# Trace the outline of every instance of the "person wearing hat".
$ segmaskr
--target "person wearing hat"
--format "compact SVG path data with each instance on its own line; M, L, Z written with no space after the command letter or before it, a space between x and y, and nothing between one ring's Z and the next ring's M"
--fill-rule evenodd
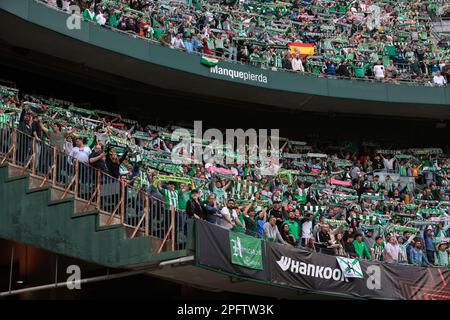
M434 237L433 231L431 226L429 226L424 232L423 237L425 245L426 252L427 258L430 263L434 264L434 260L435 246L433 240L433 235Z
M435 252L435 260L434 264L437 266L450 268L450 250L448 247L448 240L441 240L439 244L437 245L437 249Z
M192 218L205 220L207 215L205 209L202 205L199 200L199 193L197 189L195 189L191 191L191 195L189 199L186 204L186 214L190 217Z

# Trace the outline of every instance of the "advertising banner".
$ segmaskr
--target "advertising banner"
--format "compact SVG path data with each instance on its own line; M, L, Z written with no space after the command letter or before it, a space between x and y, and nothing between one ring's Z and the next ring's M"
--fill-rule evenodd
M450 270L437 268L425 268L407 265L395 265L378 262L350 259L338 260L335 256L301 250L271 243L266 243L267 257L265 267L270 269L270 281L277 284L312 290L319 292L359 298L378 299L450 299Z
M197 265L221 272L225 272L248 279L264 281L269 285L275 285L287 288L313 292L350 298L377 299L422 300L435 300L450 299L450 270L445 268L430 268L407 265L397 265L371 261L353 259L303 250L289 246L268 242L239 233L232 232L213 224L198 220L196 224L197 236L196 247Z

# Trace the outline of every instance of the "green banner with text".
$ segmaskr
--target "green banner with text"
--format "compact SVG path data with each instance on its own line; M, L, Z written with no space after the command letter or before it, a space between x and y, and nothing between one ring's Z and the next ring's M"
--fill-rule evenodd
M244 235L239 233L229 232L230 245L231 255L231 262L238 265L253 269L263 270L262 254L261 245L261 240L256 238Z

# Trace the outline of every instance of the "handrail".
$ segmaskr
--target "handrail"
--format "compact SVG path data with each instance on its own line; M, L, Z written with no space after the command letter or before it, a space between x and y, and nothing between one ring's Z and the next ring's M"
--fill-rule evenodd
M0 127L0 165L7 162L19 167L21 175L29 171L33 176L43 180L39 183L40 188L47 184L60 190L59 198L63 199L70 195L83 204L81 212L94 208L101 213L109 216L105 224L109 225L120 219L120 223L132 229L131 238L138 236L149 236L161 239L163 244L170 240L171 244L168 248L172 251L179 250L185 247L185 239L178 234L185 229L186 221L185 214L173 208L169 208L165 202L151 195L147 192L127 184L124 179L117 179L106 173L78 160L73 158L49 144L24 133L17 129L9 127L5 128Z

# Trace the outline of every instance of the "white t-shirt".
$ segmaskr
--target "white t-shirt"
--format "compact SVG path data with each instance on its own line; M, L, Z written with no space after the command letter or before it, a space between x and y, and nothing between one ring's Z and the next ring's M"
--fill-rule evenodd
M233 209L230 213L230 211L227 207L223 207L221 211L222 216L223 215L226 215L231 218L229 219L232 221L238 218L237 215L236 211ZM233 226L230 224L224 219L223 220L221 225L225 227L227 229L232 229Z
M375 65L373 69L375 77L378 78L384 78L384 66L382 65Z
M106 23L106 18L102 15L104 14L98 14L96 17L96 22L100 25L105 25Z
M70 154L73 148L73 143L69 141L66 140L64 144L64 152L68 155Z
M70 0L64 0L62 4L62 10L67 11L69 11L70 4Z
M312 237L312 221L308 221L310 220L306 221L302 224L302 238L307 238L305 239Z
M184 39L173 37L171 41L172 46L176 47L177 48L185 48L183 40Z
M293 72L294 71L297 71L304 72L304 68L301 60L296 58L293 58L291 63Z
M446 80L442 75L438 76L435 75L433 78L433 83L439 85L444 85L446 82Z
M386 255L387 262L390 263L394 263L398 262L398 258L401 250L399 245L398 244L392 245L391 243L387 243L384 250L389 255ZM394 258L394 259L392 258L393 256Z
M393 159L383 159L384 168L388 170L393 170L393 166L395 158L391 158Z
M89 159L89 155L91 154L91 150L89 147L85 146L81 148L77 147L72 148L71 153L70 151L70 156L76 159L80 162L84 163L88 163Z

